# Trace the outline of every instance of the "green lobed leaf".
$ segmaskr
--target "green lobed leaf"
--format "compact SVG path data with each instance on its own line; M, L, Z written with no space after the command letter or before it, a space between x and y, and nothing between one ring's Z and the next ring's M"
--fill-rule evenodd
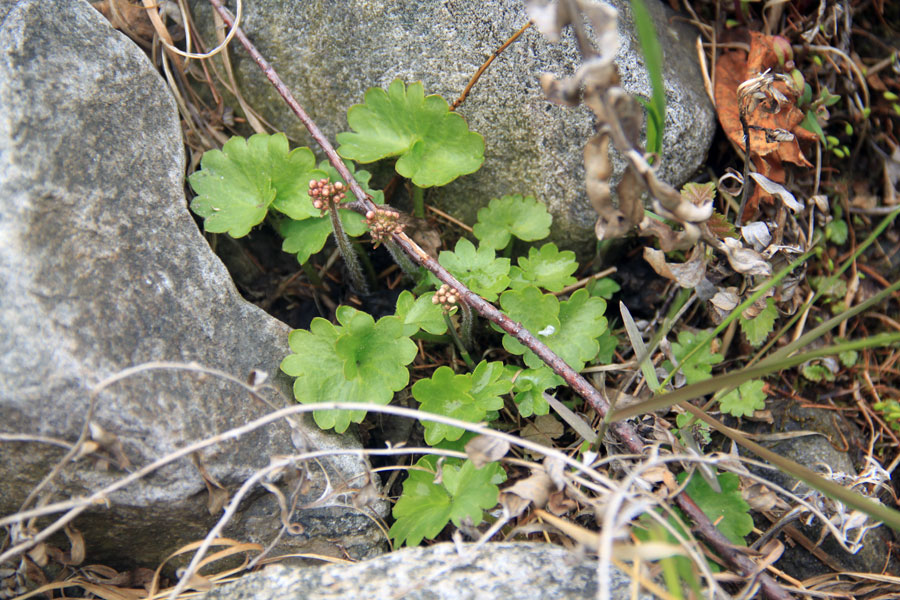
M533 286L528 286L523 288L504 292L500 297L500 304L504 312L512 319L519 322L530 331L544 340L550 335L559 330L560 326L559 316L560 304L555 296L548 294L542 294L538 288ZM502 341L504 348L513 354L520 355L530 351L510 334L504 334Z
M746 546L745 536L753 530L753 521L749 513L750 505L742 498L739 486L740 480L738 476L732 473L721 473L717 477L722 493L715 492L701 476L695 473L686 486L685 491L725 536L733 543L740 546ZM677 478L680 484L687 477L687 473L680 473Z
M306 263L310 257L323 249L328 237L332 232L331 224L329 219L316 217L302 220L284 219L279 224L278 229L283 238L282 251L291 254L296 254L298 262L302 264Z
M593 296L597 296L603 298L608 301L612 298L614 294L620 290L621 286L614 280L608 277L603 277L603 278L592 280L587 286L589 293Z
M497 361L491 362L481 361L471 373L471 380L472 384L470 392L476 402L488 411L496 411L501 409L504 403L500 396L509 392L513 386L513 382L506 371L502 362Z
M712 366L724 360L721 354L711 352L707 339L706 331L695 333L685 330L678 332L677 341L671 344L672 353L680 366L688 385L710 378ZM664 361L663 366L669 373L674 369L674 365L669 361ZM693 352L697 346L702 346L697 352ZM684 357L689 357L685 362Z
M282 250L288 253L297 255L297 259L300 264L307 262L310 256L317 253L323 249L329 235L333 233L330 217L326 215L307 218L300 221L288 218L282 219L278 225L278 229L283 238ZM338 213L342 223L345 233L353 237L358 237L368 230L363 217L353 211L345 209L339 209Z
M404 324L395 316L383 317L376 323L370 315L346 306L337 308L338 327L322 318L313 319L309 330L294 330L289 337L289 343L293 352L282 361L281 370L296 378L293 387L295 398L303 404L337 401L370 403L384 405L389 403L394 393L408 384L408 371L406 367L415 357L418 348L404 333ZM313 412L315 421L323 429L333 428L339 433L345 431L351 422L360 423L367 411L321 410Z
M527 369L520 372L514 381L514 400L521 416L528 417L535 415L545 415L549 413L550 406L543 395L546 391L563 384L564 380L553 372L550 368L545 365L537 369ZM520 370L513 367L508 367L514 371Z
M571 275L579 268L573 251L559 251L556 245L552 243L546 243L539 249L533 248L529 249L528 257L519 257L518 265L510 268L510 288L515 289L531 285L553 292L559 292L566 286L575 283L576 279Z
M421 404L420 410L471 422L478 422L485 418L487 409L479 404L470 392L472 388L472 377L467 374L456 375L447 365L437 368L431 378L418 380L412 387L413 397ZM464 429L440 423L424 421L425 441L432 446L446 439L454 441L463 435Z
M807 379L814 382L822 382L826 381L830 382L835 380L835 375L827 366L820 364L813 363L811 364L806 364L801 366L801 374Z
M509 283L510 260L506 258L496 258L494 249L481 245L477 250L469 240L463 238L458 241L454 252L442 251L439 256L439 263L471 290L492 302L497 299L497 295L507 287Z
M388 533L398 546L404 544L411 546L417 545L425 538L431 539L437 536L449 522L452 497L443 485L434 482L435 476L434 465L424 457L415 465L428 470L409 469L407 478L403 483L403 491L392 510L395 521Z
M201 159L201 168L189 177L190 185L198 195L191 203L191 209L204 219L204 230L218 233L227 232L234 238L242 237L264 219L270 206L296 219L302 219L318 213L312 206L307 193L309 180L324 175L315 168L315 160L311 151L304 147L290 151L285 134L256 134L247 139L235 136L228 140L221 150L208 150Z
M607 330L607 318L603 316L606 309L606 303L602 298L591 297L586 290L580 289L573 293L568 300L561 302L559 314L560 326L558 331L544 340L547 346L562 358L576 371L583 369L586 363L594 358L599 350L598 338ZM533 369L544 364L538 357L530 353L531 357L526 355L525 360Z
M470 422L484 421L489 411L496 411L503 407L501 395L506 393L512 388L512 383L505 371L502 363L482 361L471 374L456 375L448 366L439 367L430 378L417 381L412 388L413 397L421 404L420 410L451 417ZM451 441L457 440L465 433L463 429L439 423L424 421L426 443L433 446L445 439Z
M735 417L740 417L742 416L751 417L756 410L763 410L765 406L766 395L763 391L764 383L762 380L750 380L741 384L737 389L733 389L719 400L719 407L722 412L727 413Z
M547 237L552 219L544 204L536 200L533 196L508 195L498 199L492 199L488 205L477 212L477 222L473 228L474 235L482 244L499 250L507 246L512 235L524 241L534 241Z
M619 343L618 339L609 328L597 339L599 350L594 360L598 364L609 364L613 363L615 350Z
M689 427L688 424L693 418L692 414L686 412L676 414L676 423L678 430L680 436L692 435L702 446L711 443L711 437L709 425L705 422L695 420Z
M499 493L498 487L491 482L496 470L500 468L497 462L493 470L487 465L481 469L476 469L473 463L467 459L460 468L444 464L443 481L445 487L452 496L450 518L454 525L461 526L465 518L470 518L473 523L480 524L483 519L483 510L491 508L496 505Z
M843 245L847 241L849 232L847 223L841 219L835 219L827 224L825 228L825 235L828 240L838 245Z
M766 308L753 318L747 320L741 313L739 320L741 328L748 342L754 347L758 347L766 340L768 336L773 330L774 324L777 317L777 310L774 305L774 301L771 297L766 299Z
M483 511L496 505L499 492L497 485L493 482L502 469L498 463L491 463L478 470L468 459L459 466L459 459L446 459L441 466L441 483L435 483L437 471L435 456L425 456L416 463L417 469L411 469L403 485L403 491L392 511L395 521L388 533L397 545L405 544L411 546L417 545L425 538L434 539L451 520L459 527L468 516L476 526L483 521Z
M607 319L603 316L607 303L601 298L591 297L586 290L581 289L572 294L569 299L560 303L553 294L542 294L533 285L518 290L508 291L501 295L501 305L509 317L521 322L577 372L583 369L586 362L594 358L599 350L598 338L607 330ZM537 369L544 365L543 361L509 334L505 334L502 341L504 348L514 354L523 354L524 364L533 369Z
M441 307L433 303L429 293L416 298L409 290L404 290L397 299L395 314L404 324L404 333L410 337L421 329L431 334L437 335L444 334L447 328Z
M395 79L386 91L380 88L371 88L365 93L364 104L353 105L347 112L348 124L353 131L337 134L338 154L365 164L389 157L399 157L395 166L399 174L412 180L415 185L421 187L442 186L462 175L472 173L479 169L484 159L484 141L482 135L469 131L463 116L449 110L447 102L438 95L425 96L422 82L415 82L406 87L400 79Z

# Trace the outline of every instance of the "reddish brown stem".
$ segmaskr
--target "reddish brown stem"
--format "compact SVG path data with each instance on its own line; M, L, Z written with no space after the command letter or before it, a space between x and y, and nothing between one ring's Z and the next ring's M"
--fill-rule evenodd
M580 396L586 400L602 417L609 411L609 405L592 385L518 322L514 321L462 284L404 233L392 234L393 240L417 263L429 270L455 291L460 299L477 311L480 315L496 324L536 354ZM241 29L237 27L235 35L325 153L329 160L359 200L343 206L364 214L376 207L351 175L330 142L306 113L274 70L249 40ZM790 596L767 574L757 572L757 565L745 554L743 549L736 547L719 531L686 493L682 492L675 500L679 507L692 519L700 536L737 571L747 577L757 577L767 597L776 600L790 600ZM642 454L644 447L643 443L629 422L620 421L612 424L610 429L631 453ZM220 0L209 0L228 26L233 27L233 17L222 5Z

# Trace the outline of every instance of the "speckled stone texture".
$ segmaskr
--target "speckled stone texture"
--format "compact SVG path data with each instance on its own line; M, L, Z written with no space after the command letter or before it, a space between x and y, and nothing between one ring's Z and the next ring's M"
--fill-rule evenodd
M768 403L774 422L770 424L759 423L750 431L761 434L805 432L809 434L771 442L763 442L774 452L818 472L824 472L826 467L834 472L855 476L858 472L851 457L855 452L857 460L862 458L859 449L867 447L867 440L852 421L831 410L806 406L795 400L783 398L772 398ZM819 542L823 527L821 521L815 518L807 525L804 520L793 523L833 561L846 571L870 572L880 573L884 568L889 573L900 573L900 563L893 555L889 563L886 549L896 537L888 527L882 526L868 532L862 547L856 554L849 554L829 535ZM831 568L827 566L800 545L786 544L785 553L775 565L792 576L803 579L831 572ZM753 469L760 475L783 487L801 495L809 489L806 485L777 470ZM763 530L771 524L762 520ZM838 449L846 445L846 450Z
M253 368L268 373L278 390L289 393L290 382L278 373L279 362L288 352L288 327L241 299L222 264L213 254L185 206L183 141L175 103L161 78L139 48L115 30L85 0L0 0L0 332L0 431L76 441L83 427L93 386L121 370L150 361L194 362L245 379ZM98 396L93 420L120 440L134 469L201 439L248 422L270 410L237 385L181 371L159 370L141 373L111 386ZM74 522L85 538L89 560L116 566L155 566L184 544L202 538L219 515L209 515L205 482L187 457L118 492ZM328 506L292 515L306 528L303 535L282 537L282 550L366 557L382 552L384 538L370 517L355 509ZM296 453L289 428L283 421L201 452L207 471L231 492L274 455ZM16 513L28 493L61 458L65 450L51 443L0 443L0 515ZM258 490L246 500L228 534L240 540L268 544L282 526L274 497ZM89 458L69 466L52 487L52 502L90 493L122 478L125 472L115 466L103 472ZM322 461L334 484L362 485L366 466L355 456ZM325 435L313 427L303 427L312 448L354 447L353 438ZM325 486L320 466L313 466L313 497ZM273 403L285 400L270 390L265 394Z
M386 87L394 78L423 81L426 93L437 93L452 103L484 60L527 22L523 0L256 0L244 3L243 29L288 85L294 95L333 142L337 133L347 129L346 109L363 101L364 90L373 86ZM570 32L553 45L532 27L490 66L459 111L473 129L486 137L485 163L479 172L427 193L425 200L472 224L478 209L495 197L516 193L534 195L548 204L554 216L552 239L562 247L578 250L592 249L595 215L586 197L582 159L583 144L593 132L593 115L584 107L573 109L556 106L545 100L538 81L543 72L569 76L581 62ZM665 80L668 108L660 173L663 179L677 186L687 180L703 162L715 129L714 113L703 86L694 48L697 33L656 0L648 0L665 54ZM233 54L240 89L251 105L301 144L312 144L304 129L237 42ZM616 0L622 41L617 60L625 90L649 98L650 86L632 27L633 19L628 1ZM206 0L191 0L195 18L212 42L212 10Z
M215 589L205 595L202 600L321 600L332 599L351 600L399 598L410 600L579 600L596 597L598 589L596 559L577 555L559 546L533 543L506 543L488 544L474 551L471 544L462 545L462 555L453 543L442 543L427 547L408 548L357 564L336 564L308 567L290 567L275 565ZM609 587L612 600L649 600L650 596L641 592L633 597L631 579L614 566L610 572Z

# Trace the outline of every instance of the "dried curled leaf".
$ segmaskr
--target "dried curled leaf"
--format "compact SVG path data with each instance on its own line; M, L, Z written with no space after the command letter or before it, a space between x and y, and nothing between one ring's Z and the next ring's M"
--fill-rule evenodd
M465 446L466 453L474 465L476 469L480 469L487 464L498 460L507 454L510 448L509 442L503 439L492 436L484 435L479 435L469 441Z
M676 282L683 288L694 289L704 277L706 272L706 265L705 254L702 244L695 246L688 260L682 264L666 262L664 252L647 247L644 248L643 257L658 274Z
M744 247L739 241L732 238L725 238L715 246L724 253L733 269L741 274L748 275L758 275L766 277L771 276L772 272L772 267L758 252Z
M500 493L500 501L509 511L512 517L520 516L532 503L537 508L544 508L551 494L555 491L555 487L550 477L544 469L534 469L529 477L519 481L509 488Z

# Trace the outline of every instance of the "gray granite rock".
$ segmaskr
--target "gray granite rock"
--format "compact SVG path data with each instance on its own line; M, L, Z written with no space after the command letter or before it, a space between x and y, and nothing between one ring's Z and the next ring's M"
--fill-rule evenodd
M758 433L816 432L817 433L764 444L780 455L821 473L826 465L833 472L855 476L858 472L850 449L857 450L866 446L865 440L856 426L837 412L814 407L805 407L793 400L777 399L768 403L775 423L757 428ZM889 528L882 526L867 532L863 547L855 554L848 553L829 535L822 540L820 547L843 571L880 572L885 568L887 555L885 551L893 537ZM800 545L788 544L782 557L775 565L789 574L802 580L820 574L831 572L830 568ZM783 487L801 495L809 488L792 477L779 471L758 470L759 474ZM805 520L793 523L813 542L819 541L823 525L817 518L806 524ZM900 565L895 559L888 566L889 572L898 572ZM847 450L838 449L846 444ZM764 530L769 524L761 525Z
M338 2L326 0L257 0L245 2L242 27L330 139L347 129L346 109L362 101L367 87L386 87L394 78L423 81L426 93L437 93L452 103L484 60L527 21L523 0L349 0ZM442 188L428 189L425 200L472 224L478 209L496 197L512 193L531 194L546 202L554 216L552 239L564 248L592 251L595 216L585 194L582 149L593 130L593 116L587 108L567 109L546 102L537 80L543 72L570 75L580 62L571 33L553 45L531 27L489 67L458 112L466 117L471 129L485 135L485 162L481 169ZM705 93L693 46L697 33L679 21L657 0L646 2L655 21L665 55L665 81L668 107L660 175L675 186L685 182L704 161L715 127L714 112ZM238 81L245 98L278 128L303 144L311 144L305 131L246 53L237 44L233 54ZM633 19L628 1L617 0L622 41L617 60L625 90L649 98L650 86L633 30ZM213 41L211 9L206 0L191 0L196 21Z
M83 427L93 386L120 370L151 361L195 362L245 379L254 368L269 374L278 390L289 393L289 381L278 373L279 361L288 353L287 326L242 300L187 210L183 184L185 161L176 104L146 56L83 0L0 0L0 332L0 431L74 442ZM183 371L159 370L142 372L113 385L98 396L93 421L118 438L133 469L140 467L185 445L245 423L270 410L235 384ZM74 524L85 536L89 559L109 564L154 566L183 544L203 537L218 516L209 515L204 481L190 459L182 459L108 497L109 503L81 515ZM292 516L306 528L303 535L282 537L282 550L365 557L381 552L383 538L370 515L349 507L346 496ZM274 455L296 453L288 425L280 422L200 453L209 474L232 491ZM28 493L59 460L65 451L50 443L0 442L0 515L16 512ZM275 498L259 490L247 499L228 534L240 540L269 543L281 528ZM104 471L88 458L68 466L51 488L53 501L87 494L122 478L124 471L114 466ZM360 486L366 465L357 457L321 461L335 486ZM349 437L328 436L301 423L300 429L315 448L355 447ZM312 467L311 498L325 486L321 466ZM284 401L277 393L267 393L270 401Z
M376 598L403 598L407 600L558 600L594 598L598 589L596 559L578 556L559 546L534 543L506 543L488 544L472 552L470 544L461 545L465 554L459 554L453 543L442 543L427 547L408 548L360 563L301 567L274 565L208 592L203 600L322 600L329 599L356 600ZM631 578L613 566L609 586L613 600L633 599ZM645 594L638 594L637 599L650 598Z

